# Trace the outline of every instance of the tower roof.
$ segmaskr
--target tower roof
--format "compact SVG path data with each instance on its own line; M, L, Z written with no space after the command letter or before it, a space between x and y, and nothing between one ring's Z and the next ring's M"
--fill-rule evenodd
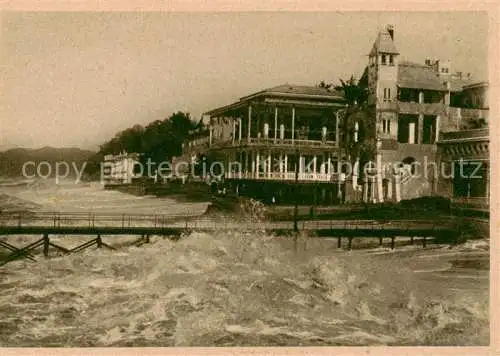
M387 29L384 29L379 32L369 55L371 56L377 53L399 54L397 49L392 38Z

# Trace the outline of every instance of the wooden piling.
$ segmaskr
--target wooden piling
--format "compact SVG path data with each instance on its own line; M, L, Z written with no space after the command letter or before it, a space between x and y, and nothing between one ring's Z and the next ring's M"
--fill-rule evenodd
M348 250L351 250L352 248L352 243L353 237L348 237Z
M337 240L337 247L340 248L341 248L342 243L341 239L343 238L339 236Z
M426 248L426 238L424 235L422 244L423 248Z
M391 249L392 251L395 247L395 237L393 237L395 236L391 237Z
M383 236L379 237L379 246L382 246L383 244L383 237L381 237Z
M145 236L145 243L149 243L150 241L150 236L151 235L147 234Z
M100 234L98 234L96 240L95 239L97 247L100 248L102 247L102 240Z
M46 232L43 236L43 253L45 257L48 257L49 253L50 240L48 235Z

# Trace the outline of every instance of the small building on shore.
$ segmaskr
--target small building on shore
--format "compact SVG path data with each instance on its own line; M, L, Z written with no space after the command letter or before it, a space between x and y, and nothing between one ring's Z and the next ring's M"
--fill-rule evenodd
M139 153L132 153L122 152L122 153L115 155L110 154L105 156L101 167L102 171L101 176L105 185L120 184L128 184L132 183L132 180L137 177L137 166L139 163Z

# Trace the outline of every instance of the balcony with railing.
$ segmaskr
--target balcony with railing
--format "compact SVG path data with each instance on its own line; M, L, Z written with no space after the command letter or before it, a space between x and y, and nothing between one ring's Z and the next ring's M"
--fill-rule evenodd
M297 148L323 148L327 149L338 148L337 141L317 140L291 139L258 138L244 138L241 140L221 140L213 139L211 145L208 140L196 142L188 142L184 147L185 150L189 150L209 148L224 148L248 146L253 146L257 147L262 146L266 147Z
M399 108L399 112L405 114L414 114L435 115L440 115L446 113L447 106L442 103L429 103L407 102L399 101L398 104Z
M445 132L441 133L440 142L453 141L459 141L480 140L489 139L489 128L480 128L482 129L461 130L463 131Z
M296 172L229 172L228 171L227 178L232 179L252 179L259 180L282 181L296 181ZM339 180L339 175L336 173L331 174L325 173L313 173L307 172L305 173L298 173L297 180L302 182L306 181L313 182L331 182Z
M449 117L453 119L460 118L470 119L479 118L483 118L487 119L488 117L489 110L487 109L464 108L456 107L451 107L451 105L448 109L448 113Z
M260 145L268 146L273 145L283 146L298 147L337 147L336 141L317 140L297 139L284 139L262 138L251 138L249 139L243 139L242 141L238 141L237 144L241 144Z

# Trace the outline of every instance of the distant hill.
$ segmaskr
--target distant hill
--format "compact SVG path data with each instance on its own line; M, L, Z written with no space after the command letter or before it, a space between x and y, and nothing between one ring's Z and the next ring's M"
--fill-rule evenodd
M44 148L37 149L15 148L0 152L0 176L7 177L23 177L22 168L26 162L35 162L35 164L39 164L41 162L46 162L50 164L53 174L56 162L67 162L70 166L74 163L80 170L84 162L88 161L91 157L95 155L93 151L76 148L64 148L42 147ZM34 174L33 165L31 165L28 170L30 174ZM42 171L44 175L48 171L48 167L43 167ZM75 172L71 168L71 173Z

